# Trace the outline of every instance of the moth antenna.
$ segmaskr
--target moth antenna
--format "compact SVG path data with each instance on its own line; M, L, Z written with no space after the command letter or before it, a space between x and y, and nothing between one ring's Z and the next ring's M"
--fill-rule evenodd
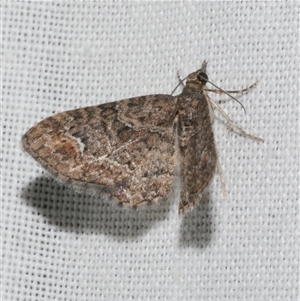
M184 83L182 82L187 79L188 76L184 77L186 78L180 79L180 81L179 82L173 90L171 94L169 95L173 95L173 94L180 85Z
M242 103L236 98L231 95L227 92L216 85L210 81L204 78L204 77L202 78L208 81L206 82L208 82L215 87L221 91L225 94L227 95L240 104L246 114L246 110Z

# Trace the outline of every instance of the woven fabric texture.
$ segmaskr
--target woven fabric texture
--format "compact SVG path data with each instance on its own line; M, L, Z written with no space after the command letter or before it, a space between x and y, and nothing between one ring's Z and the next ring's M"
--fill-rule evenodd
M43 300L223 300L279 300L298 300L299 228L299 5L296 1L168 2L107 2L51 1L27 2L7 1L2 4L2 165L1 169L2 201L2 300L38 301ZM211 95L237 124L249 133L265 138L265 143L259 143L227 131L226 123L217 111L214 126L216 143L228 190L228 198L223 201L220 180L216 174L202 203L192 212L180 218L177 213L179 198L178 178L171 196L165 204L150 206L137 211L117 207L107 196L76 192L51 180L40 166L22 151L20 144L21 137L31 126L57 112L143 95L159 93L169 94L178 83L176 73L179 69L182 77L200 68L204 58L208 61L208 75L210 80L224 89L242 89L260 78L259 86L240 98L247 111L246 115L237 103L223 95Z

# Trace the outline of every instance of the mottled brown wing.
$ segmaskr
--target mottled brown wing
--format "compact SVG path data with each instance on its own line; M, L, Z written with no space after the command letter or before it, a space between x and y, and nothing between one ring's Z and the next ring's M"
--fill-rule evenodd
M189 91L187 87L184 93L180 95L179 102L180 106L178 128L178 138L181 161L181 200L179 206L179 214L192 210L201 199L202 193L207 186L214 175L217 163L217 156L215 147L213 131L209 106L204 94L200 92L196 93L193 91Z
M44 120L33 127L23 136L22 141L23 148L47 170L63 182L70 182L74 187L99 188L117 199L121 203L133 206L146 202L157 201L167 196L170 190L174 175L175 155L175 141L174 120L176 113L175 98L169 95L151 95L122 100L106 104L78 109L57 114Z

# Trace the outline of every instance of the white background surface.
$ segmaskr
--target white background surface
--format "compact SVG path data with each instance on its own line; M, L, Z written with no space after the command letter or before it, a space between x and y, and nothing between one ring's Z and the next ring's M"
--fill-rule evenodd
M2 156L2 243L3 261L2 300L249 300L294 300L298 299L299 234L299 5L294 1L242 2L131 2L116 3L94 2L11 2L2 5L3 54L2 71ZM205 201L191 213L180 219L177 214L179 195L178 186L166 205L150 207L138 212L118 208L98 195L78 194L49 180L41 167L20 149L20 138L32 125L56 112L140 95L171 92L177 83L176 73L179 69L182 77L199 68L204 59L208 60L208 77L224 89L243 88L260 78L261 82L252 92L240 98L247 110L247 116L236 103L226 97L211 96L220 100L225 111L245 130L265 138L265 143L258 143L228 132L219 118L215 122L215 135L229 193L228 199L223 201L220 180L215 176Z

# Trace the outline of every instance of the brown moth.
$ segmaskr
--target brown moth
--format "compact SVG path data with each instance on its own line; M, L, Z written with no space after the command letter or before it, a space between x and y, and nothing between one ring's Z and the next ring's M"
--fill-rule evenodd
M204 190L208 185L217 169L221 175L214 138L213 127L213 108L217 108L226 119L230 127L245 136L260 141L263 139L249 135L236 126L227 116L221 108L208 96L207 92L224 93L241 93L247 91L255 85L240 91L228 91L207 89L206 61L204 61L201 68L187 76L182 93L176 96L160 94L136 97L99 105L58 113L40 122L29 130L22 138L23 149L60 181L64 183L70 183L73 187L98 189L108 194L119 203L135 207L143 203L158 202L167 198L172 186L176 160L180 160L181 193L179 207L179 214L193 209L200 200Z

